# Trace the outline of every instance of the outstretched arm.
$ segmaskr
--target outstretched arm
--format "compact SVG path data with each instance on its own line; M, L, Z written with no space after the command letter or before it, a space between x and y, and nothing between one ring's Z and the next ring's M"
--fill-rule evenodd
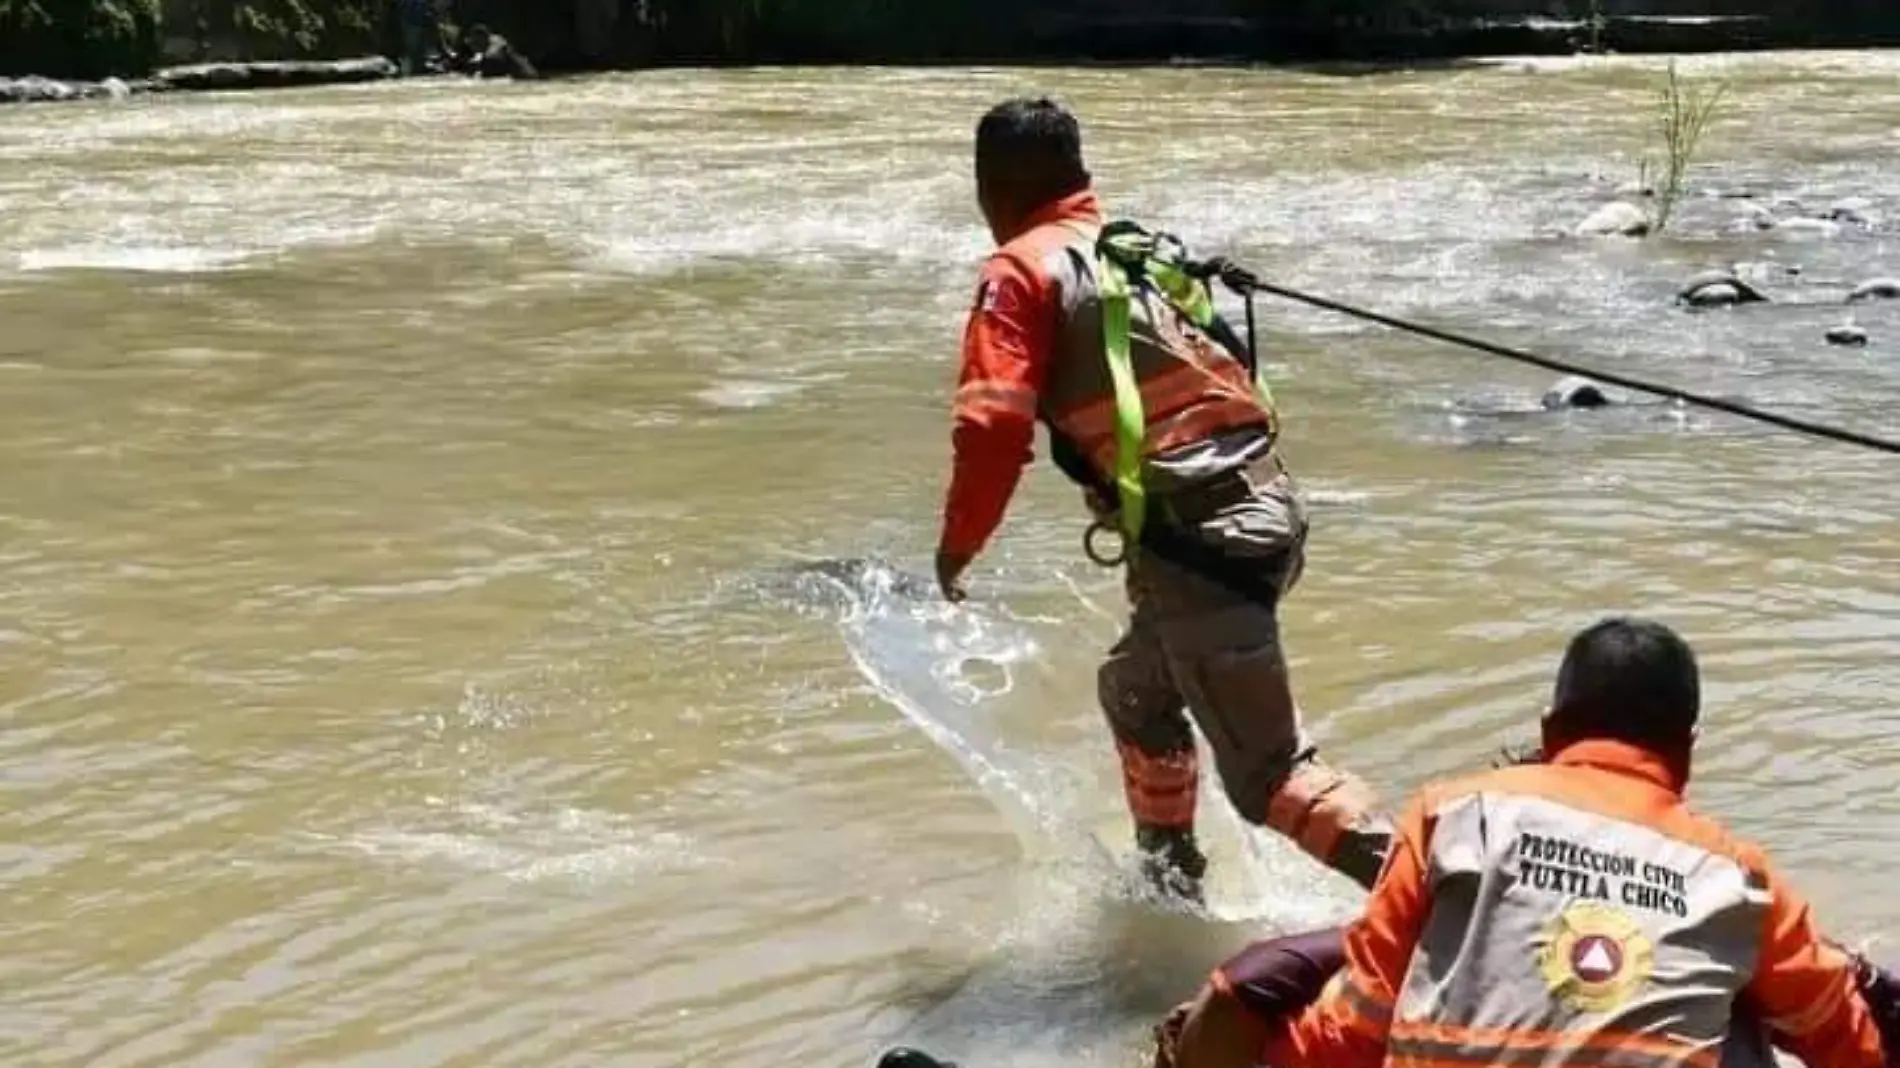
M998 527L1023 470L1031 458L1038 398L1046 376L1057 320L1056 294L1048 282L1014 257L1001 252L985 263L964 337L958 387L954 403L953 472L945 501L937 557L938 577L947 597L961 599L961 575Z

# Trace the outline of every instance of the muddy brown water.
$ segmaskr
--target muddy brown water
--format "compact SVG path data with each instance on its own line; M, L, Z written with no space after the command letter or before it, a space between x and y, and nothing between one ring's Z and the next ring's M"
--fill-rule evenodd
M1640 243L1555 238L1634 176L1654 121L1655 62L1614 60L1354 77L1225 70L678 72L534 85L423 83L11 109L0 117L0 398L0 1053L14 1066L847 1066L906 1036L948 1045L971 1067L1139 1062L1145 1026L1239 936L1121 904L1056 861L1060 835L1030 833L859 672L866 651L930 696L958 617L922 607L854 628L782 577L798 560L879 556L926 571L947 460L946 390L983 235L974 218L966 152L975 115L998 96L1046 87L1078 107L1110 203L1289 283L1580 360L1888 434L1900 433L1900 305L1841 305L1854 281L1900 271L1900 57L1847 53L1697 58L1685 69L1734 82L1672 237ZM1261 308L1294 463L1317 500L1312 565L1287 614L1301 697L1327 750L1395 796L1525 738L1566 635L1604 611L1642 610L1680 625L1704 656L1710 719L1695 788L1701 804L1774 849L1831 932L1861 941L1900 923L1889 889L1900 840L1893 692L1900 687L1900 489L1894 460L1672 406L1538 415L1549 375L1272 301ZM1093 708L1093 665L1121 604L1114 577L1080 561L1074 493L1040 463L975 579L975 614L1028 642L980 707L985 740L1070 786L1018 774L1014 787L1080 827L1120 833L1114 769ZM1263 928L1347 914L1351 890L1271 848L1250 901ZM1741 261L1777 304L1700 315L1670 306L1675 287L1707 265ZM1871 225L1755 230L1750 203L1790 218L1855 198ZM1860 350L1824 346L1823 331L1852 318L1873 338Z

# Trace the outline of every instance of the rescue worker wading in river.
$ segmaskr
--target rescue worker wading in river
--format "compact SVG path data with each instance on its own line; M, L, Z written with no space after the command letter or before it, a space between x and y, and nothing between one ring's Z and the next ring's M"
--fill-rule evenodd
M1764 854L1683 805L1699 711L1699 673L1691 650L1673 631L1652 622L1610 618L1573 638L1560 670L1539 756L1515 766L1429 787L1409 808L1363 915L1347 928L1259 942L1216 969L1200 996L1157 1029L1156 1068L1329 1068L1604 1065L1620 1068L1774 1068L1771 1043L1813 1068L1891 1068L1900 1063L1900 985L1892 974L1822 938L1807 905L1776 873Z
M1037 421L1048 428L1053 461L1083 487L1091 510L1125 534L1131 622L1099 670L1099 699L1113 733L1143 866L1160 889L1196 901L1207 861L1196 843L1197 754L1184 703L1210 744L1229 801L1247 822L1272 828L1322 862L1367 886L1375 876L1391 830L1364 784L1320 761L1302 730L1279 634L1278 602L1301 575L1308 522L1301 497L1275 450L1280 424L1270 395L1251 368L1251 354L1214 311L1205 284L1174 269L1137 228L1103 222L1073 115L1047 99L1015 99L995 106L977 124L975 153L976 198L998 247L983 266L967 324L955 401L954 464L935 569L945 597L961 601L965 571L999 525L1031 451Z

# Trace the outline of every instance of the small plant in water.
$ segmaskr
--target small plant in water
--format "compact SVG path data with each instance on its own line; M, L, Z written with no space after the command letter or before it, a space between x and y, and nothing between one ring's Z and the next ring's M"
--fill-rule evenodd
M1679 75L1673 58L1667 68L1661 94L1660 129L1664 159L1655 189L1656 204L1652 233L1661 233L1666 227L1683 190L1683 184L1707 126L1729 85L1724 80L1701 85L1685 82ZM1647 185L1649 162L1646 157L1642 164L1643 182Z

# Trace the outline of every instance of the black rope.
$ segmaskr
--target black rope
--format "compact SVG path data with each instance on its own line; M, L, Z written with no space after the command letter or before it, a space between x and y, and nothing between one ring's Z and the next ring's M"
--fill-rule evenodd
M1775 413L1732 401L1600 371L1397 318L1260 280L1253 273L1218 257L1192 267L1189 272L1204 277L1217 277L1237 294L1266 293L1458 346L1537 366L1557 372L1587 378L1752 419L1813 436L1890 453L1900 453L1900 442Z

